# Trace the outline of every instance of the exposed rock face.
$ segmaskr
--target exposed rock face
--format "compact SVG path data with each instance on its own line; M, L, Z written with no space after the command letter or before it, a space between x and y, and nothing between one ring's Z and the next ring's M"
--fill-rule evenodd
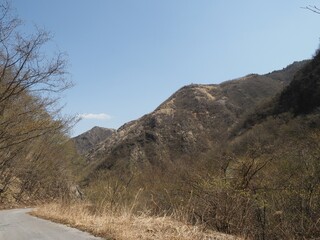
M128 123L119 128L116 133L98 145L88 156L88 160L95 169L111 169L119 165L132 169L140 169L147 166L153 166L164 167L173 163L178 160L190 160L195 161L203 156L219 142L227 137L231 128L235 124L250 110L255 107L258 103L274 96L278 93L290 82L294 74L307 62L300 62L289 66L283 70L264 75L253 74L217 85L191 85L183 87L175 93L150 114L145 115L139 119Z
M72 139L75 144L76 149L77 151L80 155L84 155L88 153L93 147L110 137L115 131L114 129L111 129L99 127L95 127L90 130L76 137L72 138Z

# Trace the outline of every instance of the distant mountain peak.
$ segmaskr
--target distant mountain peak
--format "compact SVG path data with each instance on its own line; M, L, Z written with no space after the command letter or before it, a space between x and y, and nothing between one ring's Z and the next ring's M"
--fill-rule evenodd
M91 129L73 138L72 139L75 144L76 149L77 151L80 155L84 155L90 151L90 150L101 142L105 140L113 134L117 130L101 127L96 126Z

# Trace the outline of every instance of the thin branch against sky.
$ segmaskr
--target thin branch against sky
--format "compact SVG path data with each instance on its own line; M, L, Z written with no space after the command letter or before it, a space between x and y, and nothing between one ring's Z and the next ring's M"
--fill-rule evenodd
M305 7L301 7L304 9L311 11L315 13L320 14L320 8L314 5L309 5Z

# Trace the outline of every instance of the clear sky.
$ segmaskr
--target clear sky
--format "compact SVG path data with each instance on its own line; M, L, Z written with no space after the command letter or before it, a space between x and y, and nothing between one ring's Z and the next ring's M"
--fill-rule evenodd
M294 0L142 0L12 0L12 4L20 18L24 20L26 29L34 24L51 32L54 36L54 43L60 50L68 53L70 64L69 68L70 76L76 85L65 93L62 102L66 104L64 114L81 114L84 118L73 128L72 135L78 135L96 125L111 128L117 128L126 123L152 111L178 89L192 83L216 83L254 73L263 74L277 69L281 69L294 61L311 58L318 46L320 34L319 29L320 16L300 8L310 4L320 5L320 1Z

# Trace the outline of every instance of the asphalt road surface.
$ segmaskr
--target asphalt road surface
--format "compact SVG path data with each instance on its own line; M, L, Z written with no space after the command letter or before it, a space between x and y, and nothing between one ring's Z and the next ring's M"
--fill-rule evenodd
M97 238L89 234L73 228L71 228L61 224L57 224L52 222L34 217L27 214L32 209L16 209L12 210L6 210L0 211L0 240L101 240L101 238Z

